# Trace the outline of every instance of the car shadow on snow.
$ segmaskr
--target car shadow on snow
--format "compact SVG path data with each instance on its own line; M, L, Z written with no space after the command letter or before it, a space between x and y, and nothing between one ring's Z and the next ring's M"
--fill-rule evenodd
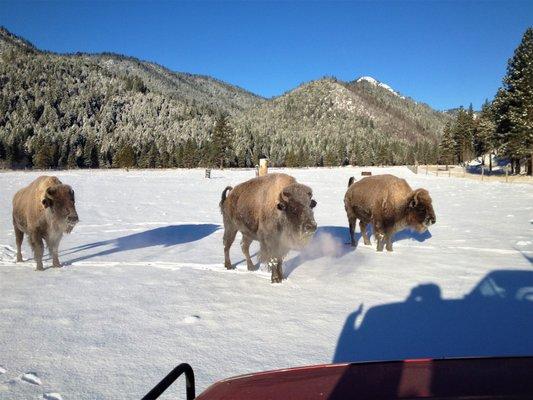
M443 299L438 285L432 283L419 285L413 288L405 301L376 306L369 308L358 327L355 321L362 315L363 305L348 316L339 336L333 359L334 363L365 361L401 360L405 359L424 358L533 355L533 271L519 270L498 270L491 272L483 278L469 294L459 299Z
M361 237L361 233L356 231L355 236L357 245L355 248L350 246L350 236L347 226L319 226L310 243L295 257L284 263L284 274L287 278L297 268L302 264L307 261L325 257L339 258L355 250L359 244ZM423 242L432 237L431 233L427 230L422 233L405 229L396 233L393 238L393 242L405 240L414 240L419 242ZM368 225L367 231L372 241L373 232L372 225ZM375 246L375 240L372 245Z
M86 260L91 258L105 256L119 252L150 247L157 246L168 247L192 242L200 240L210 235L221 227L216 224L183 224L181 225L172 225L160 227L129 235L109 240L101 241L75 247L65 251L62 255L68 255L93 250L97 250L89 254L84 254L74 259L67 261L66 264L71 264L75 262ZM113 247L98 251L103 247L109 246Z

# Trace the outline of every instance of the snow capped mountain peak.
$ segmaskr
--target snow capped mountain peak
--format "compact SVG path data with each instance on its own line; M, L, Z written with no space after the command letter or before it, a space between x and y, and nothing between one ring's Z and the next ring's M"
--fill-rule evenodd
M382 87L383 88L398 96L403 99L406 97L402 96L388 85L381 82L369 76L362 76L355 81L358 83L364 81L368 82L373 85Z
M363 76L359 78L358 77L357 82L365 81L369 82L373 84L377 84L378 82L377 80L372 77L368 76Z

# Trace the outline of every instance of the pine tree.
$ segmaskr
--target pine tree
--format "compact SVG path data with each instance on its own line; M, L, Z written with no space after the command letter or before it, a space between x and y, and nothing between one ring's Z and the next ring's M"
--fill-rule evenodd
M133 149L130 145L123 145L118 151L115 155L113 159L113 166L120 168L131 168L135 166L135 153Z
M455 154L459 163L464 163L468 161L472 158L474 153L473 147L474 120L472 107L470 104L469 110L465 111L463 107L459 109L455 123L452 129L452 134L455 145Z
M482 162L485 166L485 154L489 153L489 169L492 173L492 157L495 147L495 131L494 116L492 111L491 104L487 101L485 101L480 114L476 121L476 128L474 142L477 157L478 156L482 156Z
M447 122L445 126L443 131L443 135L441 140L439 149L441 156L441 160L446 164L455 164L455 149L456 145L455 141L453 137L452 126L451 122Z
M520 168L516 168L519 159L526 159L528 163L528 174L532 174L533 166L533 28L528 28L524 35L521 43L515 51L513 57L508 61L507 73L503 80L503 86L498 92L493 102L494 106L497 137L503 153L512 159L515 165L515 173Z
M85 167L92 168L99 168L99 163L97 146L92 138L88 136L83 148L83 163Z
M231 151L231 139L232 131L229 125L227 115L221 114L216 121L212 137L212 158L213 164L222 168L228 165Z

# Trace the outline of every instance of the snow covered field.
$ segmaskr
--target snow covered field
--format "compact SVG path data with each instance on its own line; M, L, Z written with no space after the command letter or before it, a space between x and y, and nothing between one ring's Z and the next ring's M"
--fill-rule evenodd
M418 234L406 231L397 234L393 253L379 253L361 243L355 251L345 244L349 241L343 198L349 176L360 178L360 168L285 170L313 188L318 205L314 212L320 228L313 242L302 254L290 254L284 266L285 282L273 286L266 271L248 272L237 240L232 247L232 262L241 261L234 272L223 269L222 229L218 203L222 189L253 177L253 171L213 171L211 180L205 179L203 170L124 171L112 170L57 172L58 177L75 188L80 224L61 242L63 268L36 272L33 260L15 265L14 235L11 226L11 200L14 193L38 176L37 172L0 172L0 399L139 399L179 362L189 362L195 368L198 392L223 377L262 370L339 361L434 356L533 354L533 186L479 181L412 174L407 168L368 168L374 173L392 173L406 178L413 188L426 187L433 198L437 221L428 234ZM25 239L24 259L33 257ZM169 392L184 391L182 382Z

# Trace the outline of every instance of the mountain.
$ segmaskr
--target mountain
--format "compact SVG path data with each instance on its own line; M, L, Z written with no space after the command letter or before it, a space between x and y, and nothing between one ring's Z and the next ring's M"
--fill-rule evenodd
M224 150L226 165L253 166L260 155L268 155L275 165L336 165L348 163L365 164L395 164L434 160L437 155L437 143L444 125L451 117L401 95L389 86L370 77L362 77L351 82L343 82L331 77L306 83L278 97L265 99L245 90L210 77L171 71L157 64L115 54L59 54L40 51L27 41L0 27L0 165L7 167L105 167L125 165L145 167L211 165L217 150L214 132L216 120L224 119L230 139L231 147Z

